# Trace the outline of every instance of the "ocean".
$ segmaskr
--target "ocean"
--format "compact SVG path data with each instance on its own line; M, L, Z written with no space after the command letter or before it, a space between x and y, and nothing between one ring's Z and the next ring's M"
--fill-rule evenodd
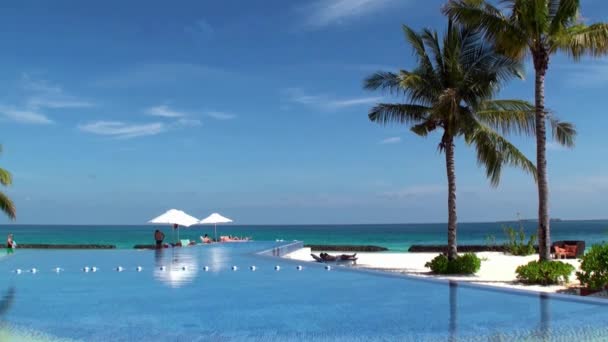
M247 236L259 241L274 241L278 239L287 241L300 240L307 244L333 244L374 245L388 248L391 252L404 252L413 244L447 244L447 224L368 224L361 225L226 225L218 226L218 235ZM137 244L152 244L154 229L161 229L166 234L166 241L171 241L173 236L172 227L148 225L19 225L2 225L0 229L0 236L3 240L8 233L13 233L16 243L83 244L111 244L123 249L132 248ZM556 221L551 224L552 240L585 240L588 246L608 240L608 220L596 220L592 221ZM458 244L492 244L493 239L488 237L493 236L497 244L503 243L506 238L503 228L506 226L519 227L518 222L489 222L485 223L458 223ZM197 226L180 230L180 238L200 241L199 236L206 234L213 236L213 226ZM522 224L528 234L535 234L536 222L527 221Z

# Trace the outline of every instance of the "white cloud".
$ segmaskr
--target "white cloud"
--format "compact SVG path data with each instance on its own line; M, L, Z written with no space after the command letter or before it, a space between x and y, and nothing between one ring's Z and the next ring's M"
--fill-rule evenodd
M361 105L369 105L377 103L383 98L381 97L360 97L362 98L357 98L342 100L334 100L329 102L328 105L335 108L341 108L354 106Z
M96 121L79 126L79 130L89 133L123 139L155 135L162 133L166 130L166 126L162 123L157 122L144 124L132 124L116 121Z
M384 97L363 97L343 99L336 99L326 95L312 95L305 93L301 88L287 88L284 92L287 98L287 101L298 104L316 107L320 109L329 110L337 110L352 107L366 105L371 105L380 102Z
M202 123L200 120L196 119L180 118L175 123L176 125L181 126L193 127L202 125Z
M151 107L145 110L145 113L148 115L166 118L182 118L186 116L186 114L182 112L177 111L170 108L166 105L161 105L157 106Z
M92 103L72 98L56 98L41 96L34 96L27 100L27 106L33 108L48 108L52 109L65 108L82 108L91 107L94 105Z
M58 94L63 92L63 89L59 86L51 84L46 80L34 79L27 73L23 73L21 77L21 87L26 90L39 93L53 93Z
M50 124L54 122L45 115L41 113L29 110L23 110L7 107L0 107L0 117L15 122L25 124L34 124L39 125Z
M310 105L314 105L319 104L325 101L324 97L305 94L304 91L298 88L289 88L284 91L287 96L289 101L294 102L300 104Z
M590 88L604 86L608 83L608 62L595 60L585 60L579 63L572 62L561 64L557 64L553 67L567 74L566 80L563 84L566 86L575 87L588 87Z
M170 85L184 84L185 82L189 82L212 78L227 79L233 80L243 75L229 72L221 69L198 64L178 63L148 63L144 64L139 64L106 76L98 80L94 81L94 85L102 87L123 88L160 86L164 87Z
M340 24L346 21L362 17L366 15L372 14L398 3L404 0L317 0L305 9L310 13L306 21L306 25L311 28L321 28L336 24Z
M205 113L207 116L217 120L229 120L237 118L235 114L218 111L209 111Z
M384 192L379 195L382 197L393 199L400 199L413 197L434 195L441 194L446 192L447 186L441 185L432 184L430 185L416 185L396 190Z
M11 121L24 124L33 124L40 125L53 123L53 121L44 113L45 109L64 109L90 107L94 104L75 97L66 93L60 85L53 84L46 80L36 79L32 78L29 74L24 73L16 84L17 96L12 99L12 103L8 103L0 104L0 119Z
M570 178L565 181L554 184L554 193L561 195L584 194L604 194L608 189L608 176L602 175L587 175Z
M26 73L22 75L21 82L21 88L28 93L27 98L25 102L27 107L31 109L40 109L47 108L51 109L72 108L83 108L95 106L94 104L66 93L60 85L53 84L46 80L32 78L29 74Z
M399 137L390 137L381 141L380 144L396 144L401 142L401 138Z

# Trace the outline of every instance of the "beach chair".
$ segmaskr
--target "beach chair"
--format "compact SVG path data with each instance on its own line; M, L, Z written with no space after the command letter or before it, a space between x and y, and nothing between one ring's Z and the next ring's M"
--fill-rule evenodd
M188 239L181 239L180 242L182 247L185 247L193 245L191 241Z
M347 258L336 257L332 256L336 259L328 260L324 259L317 255L313 254L311 254L312 258L317 262L322 263L331 263L347 265L356 265L358 259L355 254L352 256L350 256Z
M585 248L585 241L557 241L552 244L552 251L556 259L567 258L581 258L584 256Z

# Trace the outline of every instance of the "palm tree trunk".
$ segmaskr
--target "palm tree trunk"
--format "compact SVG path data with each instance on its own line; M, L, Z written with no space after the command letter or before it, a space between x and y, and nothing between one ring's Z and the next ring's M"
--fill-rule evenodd
M541 48L540 51L534 55L535 75L535 104L537 155L537 179L539 205L538 228L539 256L540 261L550 260L550 221L548 209L549 202L548 195L547 164L546 157L546 115L544 102L544 91L545 77L549 61L547 52Z
M446 160L446 166L448 182L448 260L454 260L457 256L457 223L456 200L456 182L455 167L454 148L453 137L445 135L442 140L442 144L445 150Z

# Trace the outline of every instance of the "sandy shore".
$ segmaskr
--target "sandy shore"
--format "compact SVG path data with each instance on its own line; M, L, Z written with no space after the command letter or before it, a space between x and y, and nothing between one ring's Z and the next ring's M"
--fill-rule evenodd
M550 286L525 285L517 282L515 270L519 266L538 259L538 255L523 256L512 256L497 252L481 252L475 254L482 259L481 270L473 276L438 276L429 274L429 269L423 265L435 257L438 253L357 253L359 258L356 267L402 273L422 277L429 277L496 286L523 289L544 292L563 292L570 286L579 284L573 271L568 285ZM310 248L304 248L285 256L287 258L304 261L312 261ZM562 261L572 264L577 270L581 264L579 260L572 259ZM341 253L329 253L336 255Z

